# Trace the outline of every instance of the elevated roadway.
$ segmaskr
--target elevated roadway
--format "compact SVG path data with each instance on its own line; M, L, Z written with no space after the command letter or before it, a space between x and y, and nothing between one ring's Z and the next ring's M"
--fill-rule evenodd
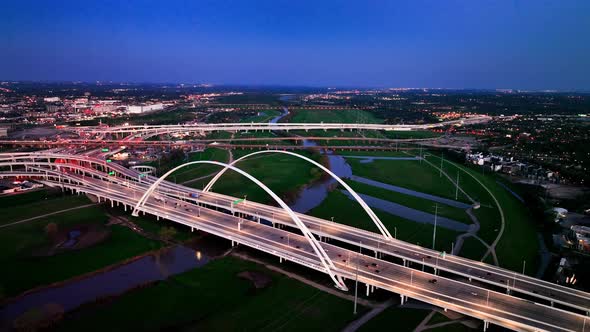
M585 329L586 317L582 315L534 302L473 284L422 271L374 257L374 252L386 253L380 243L389 243L412 250L421 248L395 240L386 241L379 235L315 218L306 219L301 215L311 230L317 225L316 234L337 239L346 237L338 232L355 233L359 238L349 242L352 246L357 239L361 253L328 243L321 244L336 266L336 273L350 280L358 279L369 290L375 287L386 289L401 295L402 299L409 297L468 315L515 330L530 331L581 331ZM204 193L193 201L187 201L187 193L194 193L194 189L186 188L184 193L180 192L180 186L165 182L156 195L148 198L142 212L169 219L249 246L314 269L326 273L305 237L284 229L268 226L260 215L266 205L250 202L234 206L219 202L220 198L229 197L213 193ZM71 157L77 164L54 163L56 159L61 159L65 156L35 155L7 156L0 153L0 166L12 166L12 170L3 171L3 175L23 174L42 177L47 184L63 187L78 192L86 192L130 207L135 205L147 187L155 178L138 176L136 172L84 156ZM293 225L292 221L283 220L280 211L268 206L273 224ZM430 251L437 267L456 257ZM360 236L367 240L373 238L376 245L373 250L365 245ZM243 218L227 213L233 209L235 214L242 213L259 218ZM117 176L108 176L104 171L117 169ZM589 298L587 292L568 296ZM568 288L557 292L573 291ZM525 276L518 275L520 281Z

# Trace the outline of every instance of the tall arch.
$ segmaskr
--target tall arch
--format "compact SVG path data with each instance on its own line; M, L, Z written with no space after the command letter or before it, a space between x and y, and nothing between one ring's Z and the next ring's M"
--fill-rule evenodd
M300 158L315 165L327 173L347 190L361 206L366 212L382 234L386 240L392 239L392 236L380 220L373 211L359 195L344 181L338 176L332 172L327 168L319 163L307 157L290 151L272 150L261 150L248 154L237 159L230 163L231 166L244 159L256 155L266 153L277 153L286 154ZM217 173L210 181L203 190L205 192L209 191L221 176L227 171L228 166Z
M221 166L231 169L248 178L270 195L290 216L306 238L327 272L335 283L337 288L344 290L348 290L341 277L335 274L332 270L336 269L332 261L314 236L303 222L299 218L288 206L288 205L269 188L257 179L248 173L238 168L231 165L215 161L193 161L178 166L170 170L162 176L149 187L135 206L133 213L134 216L138 216L139 209L143 206L149 197L155 190L161 182L162 182L172 173L179 169L190 165L199 164L209 164Z

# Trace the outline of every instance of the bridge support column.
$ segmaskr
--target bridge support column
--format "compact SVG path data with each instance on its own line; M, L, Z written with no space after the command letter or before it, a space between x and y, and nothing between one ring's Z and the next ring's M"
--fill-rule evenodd
M400 301L401 303L399 304L403 305L405 302L405 296L401 294L400 295Z
M127 211L127 206L128 205L124 204L124 211Z
M485 332L489 326L489 322L484 320L483 331Z
M158 221L159 221L160 218L159 215L156 215L157 222Z
M369 286L370 285L366 284L366 295L368 298L369 294L369 290L370 292Z
M283 260L282 257L279 256L279 261L281 264Z
M115 207L114 206L114 202L111 198L111 208Z

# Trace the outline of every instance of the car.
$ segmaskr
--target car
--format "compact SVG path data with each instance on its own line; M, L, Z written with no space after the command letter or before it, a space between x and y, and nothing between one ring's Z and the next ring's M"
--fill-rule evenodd
M376 263L372 263L370 264L374 267L377 267L379 265Z
M437 282L437 280L435 279L431 279L427 281L432 284L438 283Z
M381 271L377 269L376 271L375 269L375 273L379 273Z

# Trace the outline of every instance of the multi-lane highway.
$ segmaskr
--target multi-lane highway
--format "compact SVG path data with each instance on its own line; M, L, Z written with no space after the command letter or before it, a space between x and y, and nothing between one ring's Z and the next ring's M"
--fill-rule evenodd
M72 129L77 132L86 136L100 134L105 134L140 135L144 137L163 134L182 133L205 133L219 131L273 131L310 130L370 130L401 131L422 130L453 125L462 125L489 122L492 118L488 116L482 115L460 119L429 124L412 124L404 125L382 124L344 123L276 123L272 122L264 123L228 123L206 124L208 123L194 124L164 125L138 125L109 127L105 126L97 127L76 127Z
M580 331L585 328L585 316L553 307L542 300L550 297L578 309L587 310L590 300L589 294L538 280L485 264L450 255L442 256L437 252L396 240L386 240L379 234L299 214L298 216L315 235L349 243L363 253L336 246L336 241L321 244L335 266L334 272L345 278L354 279L371 287L375 286L500 325L517 330ZM274 207L252 202L234 205L235 198L210 192L203 193L164 181L154 196L148 198L141 211L197 228L324 272L324 268L305 237L258 221L267 220L276 225L296 226L286 211ZM143 193L156 179L105 161L86 156L34 153L0 154L0 163L4 175L35 175L45 178L46 183L93 194L130 207L135 206ZM413 268L374 257L376 251L379 258L383 254L414 262ZM424 264L440 271L446 271L445 277L421 271L418 264ZM512 289L514 294L506 294L493 288L484 288L486 284L504 286ZM540 303L516 297L514 293L526 293L527 289ZM454 278L446 273L480 280L482 284ZM233 210L236 215L246 214L253 217L254 221L234 216L225 212ZM189 198L190 193L198 193L199 197Z

